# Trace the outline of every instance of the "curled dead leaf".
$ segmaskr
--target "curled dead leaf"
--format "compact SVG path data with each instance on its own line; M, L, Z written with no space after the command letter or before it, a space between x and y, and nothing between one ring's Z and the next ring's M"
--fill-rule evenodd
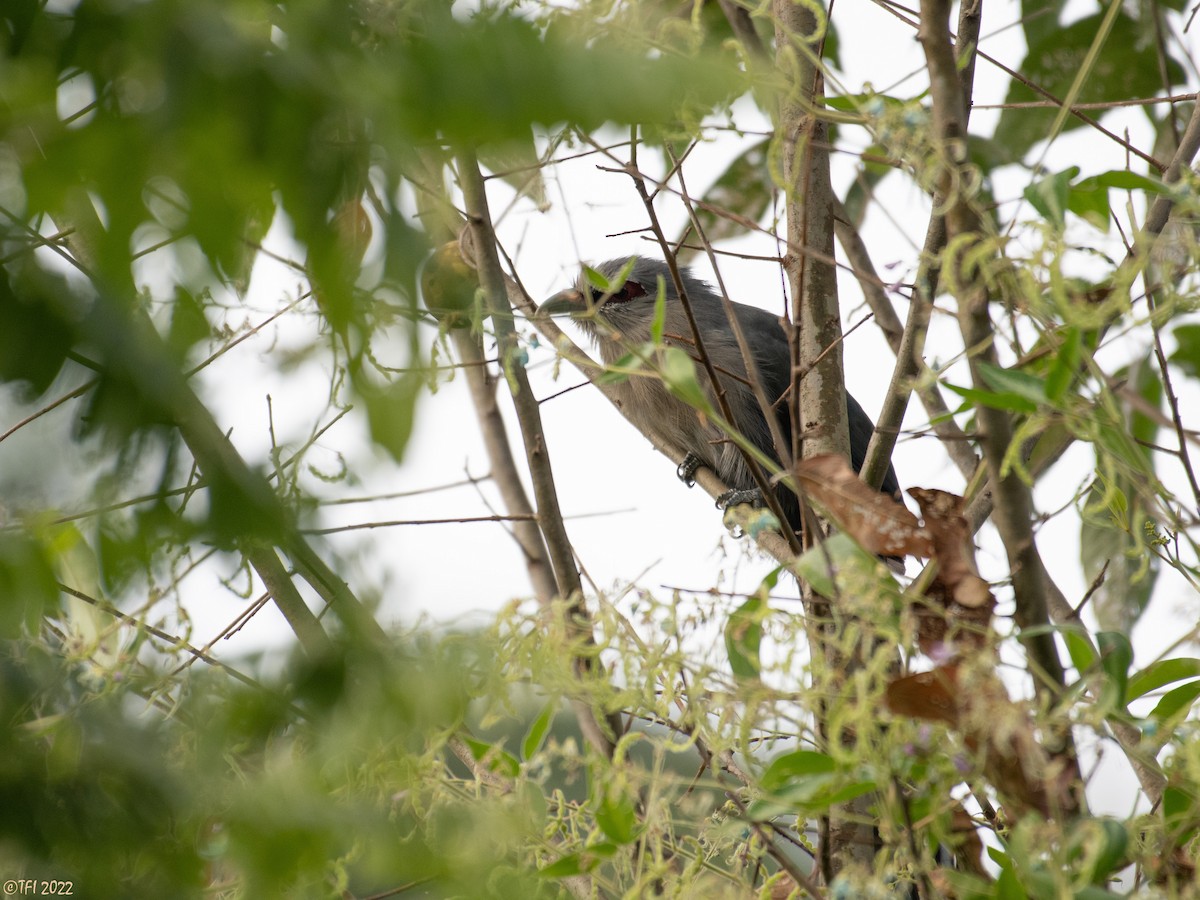
M881 556L912 556L929 557L933 549L930 537L913 514L899 502L863 483L844 458L833 453L804 458L796 467L800 483L807 495L817 502L841 528L866 549Z

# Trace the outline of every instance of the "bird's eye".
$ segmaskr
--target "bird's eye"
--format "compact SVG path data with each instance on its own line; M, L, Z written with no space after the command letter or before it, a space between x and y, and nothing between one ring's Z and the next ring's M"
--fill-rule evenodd
M645 288L640 284L634 281L627 281L619 291L613 293L608 302L611 303L626 303L638 297L645 296L646 292Z

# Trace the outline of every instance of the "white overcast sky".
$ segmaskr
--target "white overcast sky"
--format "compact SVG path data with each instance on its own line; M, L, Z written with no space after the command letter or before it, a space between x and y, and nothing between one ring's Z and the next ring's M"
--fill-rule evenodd
M570 536L590 577L605 591L623 590L630 582L666 594L669 587L751 590L772 565L747 542L729 539L708 495L678 483L672 463L660 455L592 389L585 386L542 404L547 440ZM382 622L404 626L427 616L440 621L481 620L530 591L516 546L497 524L455 524L348 532L331 538L332 546L356 558L349 575L354 587L382 586ZM501 240L538 301L573 282L580 262L658 250L626 232L646 226L646 215L627 176L597 170L606 160L591 156L547 168L550 210L539 212L498 181L490 182L490 200ZM341 453L361 485L306 483L325 498L419 490L483 475L490 469L461 376L421 399L411 445L400 466L369 445L362 415L346 416L324 439L310 461L333 472ZM264 332L211 367L200 382L202 392L247 459L259 465L267 461L266 396L271 395L275 433L281 444L304 439L325 402L330 374L313 360L281 374L277 366L279 350L309 341L311 320L296 319ZM913 31L868 0L836 0L845 90L876 89L910 97L924 89L923 58ZM910 281L930 211L927 197L902 175L891 175L880 190L885 215L874 207L862 234L882 277ZM494 507L490 510L473 487L330 509L325 524L477 516L504 511L490 485L478 488ZM1200 603L1185 582L1165 570L1149 615L1132 634L1140 663L1148 662L1200 619ZM870 322L845 339L846 384L873 417L878 412L895 360ZM934 438L901 439L893 459L902 487L938 487L961 493L964 481ZM1041 527L1038 544L1053 576L1067 597L1076 601L1083 595L1076 516L1068 512ZM66 443L71 423L64 417L29 430L5 443L12 472L42 479ZM1078 164L1086 175L1126 166L1124 150L1092 133L1073 132L1053 143L1043 160L1051 172ZM779 310L784 305L777 266L728 258L721 270L733 300ZM245 601L213 585L191 593L192 644L201 645L244 611ZM256 266L248 300L254 323L303 289L293 272L265 258ZM1025 55L1016 2L987 8L982 48L1015 69ZM1073 447L1036 492L1039 511L1061 508L1093 466L1090 447ZM697 195L751 139L725 134L693 151L685 169L689 190ZM215 649L226 656L287 643L291 637L277 612L269 605L231 642ZM556 367L550 350L531 348L529 370L539 398L583 381L571 366ZM926 353L931 364L955 355L962 345L955 322L945 315L933 321ZM1126 109L1106 113L1103 124L1150 150L1151 134L1141 111ZM977 105L1003 102L1008 79L980 60L974 90ZM1004 575L1003 551L988 526L981 534L980 564L986 576ZM863 318L861 294L852 277L841 275L843 327ZM1148 346L1130 341L1109 348L1101 358L1109 371L1148 352ZM996 179L997 197L1016 203L1030 176L1013 168ZM779 253L770 237L750 234L723 249L768 256ZM668 234L677 234L686 218L681 206L665 195L658 208ZM768 125L749 102L734 110L739 127L761 133ZM280 220L266 243L286 257L300 258ZM841 194L852 176L854 157L835 155L833 180ZM976 110L971 130L989 135L999 113ZM155 291L169 297L164 273L148 266L144 276ZM1079 231L1119 257L1118 236ZM927 419L914 400L904 427L921 430ZM65 476L54 501L70 508L69 477ZM1195 391L1184 399L1184 416L1200 407ZM1184 489L1176 470L1163 471L1168 485ZM849 132L848 142L864 148L865 137ZM511 435L519 454L519 434L510 414ZM435 331L424 328L423 346L431 346ZM1095 7L1081 2L1075 15L1090 14ZM621 141L627 133L613 129L607 137ZM1114 798L1114 813L1127 799Z

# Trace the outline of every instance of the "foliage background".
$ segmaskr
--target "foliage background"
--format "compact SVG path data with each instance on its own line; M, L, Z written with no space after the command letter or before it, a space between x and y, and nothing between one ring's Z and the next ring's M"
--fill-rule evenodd
M640 124L639 171L659 179L685 147L688 191L742 217L704 220L723 250L776 257L787 205L777 144L763 143L789 69L761 65L739 22L771 41L771 12L643 4L465 9L435 3L19 2L6 6L0 93L0 376L4 381L0 484L0 716L0 877L70 882L80 896L581 895L871 893L915 881L927 894L1002 896L1101 895L1123 870L1122 888L1180 896L1193 890L1200 770L1194 737L1197 493L1178 445L1193 440L1200 344L1195 300L1192 173L1169 191L1138 156L1056 106L975 112L969 155L990 234L1020 274L994 314L1009 380L973 383L953 314L957 291L938 297L925 354L968 431L978 404L1006 413L1023 437L1056 425L1080 441L1038 486L1039 540L1055 580L1084 617L1058 635L1068 686L1051 701L1035 692L1013 615L1005 538L986 528L979 561L1001 604L960 688L980 701L946 719L934 688L917 692L911 716L886 714L883 693L911 686L867 635L905 649L905 673L932 668L910 605L874 571L841 588L855 602L835 612L841 650L862 660L848 683L812 662L795 591L756 555L722 542L704 495L683 493L638 437L587 388L541 404L565 511L641 510L567 525L585 572L592 647L564 602L532 603L518 554L496 523L458 521L505 510L495 479L403 501L385 495L461 480L462 459L480 460L463 394L465 343L420 304L419 278L430 249L457 233L472 152L479 152L501 241L535 300L573 279L577 262L638 251L646 213L620 167L630 162L629 123ZM824 48L835 142L834 182L903 315L940 164L924 59L911 29L878 6L838 4ZM984 47L1052 96L1081 104L1177 96L1197 86L1180 4L1028 6L984 12ZM1004 763L1016 756L1062 758L1054 740L1071 724L1092 806L1046 809ZM1141 152L1168 161L1189 131L1189 101L1091 112ZM831 888L808 870L821 821L845 807L878 825L880 852L841 863ZM872 411L881 407L892 356L871 322L846 340L847 382ZM929 436L899 445L903 482L965 493L968 479ZM1176 203L1170 246L1138 282L1122 258L1158 196ZM780 265L730 256L720 267L738 299L780 305ZM519 343L540 398L574 384L519 318ZM989 69L975 100L1021 104L1045 95ZM508 364L497 393L510 429L526 426L508 403L514 368L492 320L479 347ZM688 219L670 190L653 204L673 238ZM636 727L596 741L587 721L621 711ZM471 623L429 625L412 612L485 608ZM859 321L856 278L842 273L843 325ZM1038 361L1045 346L1083 368L1076 379ZM940 843L976 861L947 872L933 852ZM905 428L927 436L929 417L912 409ZM1130 787L1114 800L1104 787L1117 770Z

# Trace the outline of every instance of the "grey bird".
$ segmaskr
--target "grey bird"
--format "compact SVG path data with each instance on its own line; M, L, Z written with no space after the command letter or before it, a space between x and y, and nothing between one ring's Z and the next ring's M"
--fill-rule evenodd
M571 314L595 342L604 363L613 364L639 344L650 341L660 278L665 288L664 340L695 355L693 332L666 263L660 259L623 257L605 262L593 268L611 284L609 294L593 286L584 273L575 287L558 293L540 306L540 315ZM716 424L670 393L658 378L633 376L614 387L623 410L635 423L673 439L689 453L678 473L690 487L693 473L701 464L710 467L731 490L718 505L762 498L743 455ZM743 358L728 321L722 300L711 286L681 266L681 279L706 350L726 394L735 427L751 443L778 464L774 444L762 409L748 384ZM789 403L777 402L790 385L790 356L786 334L778 318L765 310L734 302L733 307L741 329L753 353L765 393L777 411L780 429L786 441L792 440ZM860 471L874 425L859 403L846 393L852 468ZM793 528L801 531L800 505L795 494L782 484L775 489L780 505ZM880 490L900 500L899 483L890 464ZM612 283L633 262L622 284Z

